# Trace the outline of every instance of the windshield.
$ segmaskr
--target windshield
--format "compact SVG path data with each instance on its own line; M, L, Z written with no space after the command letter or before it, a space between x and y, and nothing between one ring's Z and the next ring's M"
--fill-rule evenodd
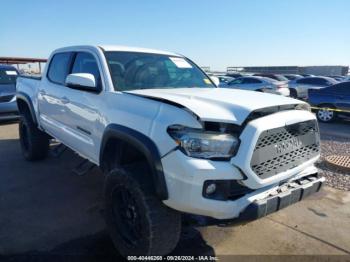
M0 85L11 84L15 84L16 82L17 76L17 72L15 70L11 69L0 69Z
M104 52L110 69L111 76L115 90L124 91L139 89L168 88L174 88L215 87L207 76L194 64L186 58L156 54L132 52Z

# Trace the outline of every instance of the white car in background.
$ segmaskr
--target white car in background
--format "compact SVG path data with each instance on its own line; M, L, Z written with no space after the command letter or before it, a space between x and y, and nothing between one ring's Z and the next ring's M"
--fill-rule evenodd
M289 82L288 84L290 89L290 93L291 97L298 98L306 99L308 96L308 90L311 89L319 89L339 83L339 82L334 79L329 77L317 76L318 77L314 76L310 77L306 77L299 79L294 80Z
M240 89L254 91L258 91L268 93L276 94L285 96L289 96L290 92L288 86L289 85L285 82L279 81L269 78L257 76L248 76L244 77L240 77L230 82L226 85L220 87L229 88Z

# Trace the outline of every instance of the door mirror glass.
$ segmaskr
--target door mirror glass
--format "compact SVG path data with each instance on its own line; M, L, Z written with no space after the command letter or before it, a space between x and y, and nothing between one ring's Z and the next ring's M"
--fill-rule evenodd
M66 79L66 85L71 88L81 90L97 92L100 91L98 87L97 89L96 81L94 75L87 73L75 73L73 74L69 74Z

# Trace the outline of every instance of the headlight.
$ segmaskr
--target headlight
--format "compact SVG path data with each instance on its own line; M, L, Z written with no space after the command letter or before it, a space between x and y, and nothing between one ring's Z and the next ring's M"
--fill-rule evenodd
M235 135L214 132L204 131L200 129L194 129L188 128L181 126L173 126L168 128L168 132L172 138L176 141L180 148L186 155L197 158L213 159L230 158L235 154L239 144L239 140Z

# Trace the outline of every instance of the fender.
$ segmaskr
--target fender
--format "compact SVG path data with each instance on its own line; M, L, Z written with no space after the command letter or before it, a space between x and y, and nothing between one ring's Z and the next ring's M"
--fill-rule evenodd
M135 130L131 129L127 127L116 124L110 124L105 129L101 145L100 154L100 163L102 163L103 157L103 153L109 139L112 138L116 138L124 141L132 145L138 149L144 154L151 169L152 177L157 196L162 200L168 199L168 193L161 160L160 154L157 147L153 141L149 138L143 134Z
M34 107L29 96L23 92L17 92L16 95L17 103L18 105L18 100L23 100L27 105L29 109L33 122L37 125L38 123L37 121L35 112Z

